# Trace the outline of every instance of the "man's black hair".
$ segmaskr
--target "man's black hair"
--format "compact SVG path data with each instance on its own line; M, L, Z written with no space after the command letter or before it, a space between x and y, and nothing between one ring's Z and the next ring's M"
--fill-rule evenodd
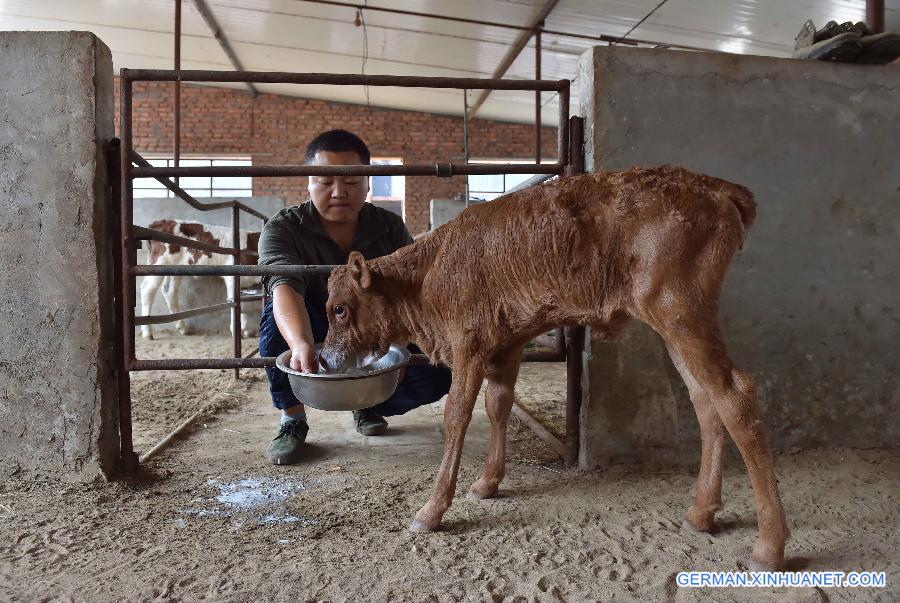
M354 151L359 157L362 164L370 164L371 158L369 149L362 139L350 132L342 129L336 129L321 133L310 142L305 151L305 164L313 164L316 154L321 151L334 152L343 152Z

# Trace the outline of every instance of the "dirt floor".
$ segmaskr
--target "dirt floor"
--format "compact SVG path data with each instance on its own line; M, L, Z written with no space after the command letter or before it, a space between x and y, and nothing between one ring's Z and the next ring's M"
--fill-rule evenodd
M136 374L134 381L136 442L142 451L186 417L209 403L217 410L191 434L148 463L138 478L110 483L78 484L0 480L0 601L178 601L182 600L437 601L784 600L789 601L900 600L900 453L895 450L817 450L778 455L777 464L783 498L793 536L788 545L789 569L887 571L886 589L678 589L674 578L680 570L736 570L743 568L756 535L752 496L744 469L737 464L728 467L717 535L699 535L681 530L681 516L689 504L695 471L651 466L614 466L595 471L565 470L530 432L512 420L507 476L497 499L473 502L461 497L479 473L488 437L488 420L479 408L466 439L457 498L436 534L412 534L406 529L416 509L427 499L442 448L440 403L392 419L388 435L369 439L355 434L348 414L310 411L309 459L300 465L278 468L267 463L263 453L278 421L269 404L263 372L251 370L237 383L226 370ZM141 357L217 356L231 349L226 337L180 337L161 334L159 341L138 343ZM552 383L556 394L562 380L549 378L544 364L530 381L525 369L521 394Z

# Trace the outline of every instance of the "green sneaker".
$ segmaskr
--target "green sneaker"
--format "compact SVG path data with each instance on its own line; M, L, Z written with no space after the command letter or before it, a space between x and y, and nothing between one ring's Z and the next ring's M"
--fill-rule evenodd
M857 59L858 63L881 64L891 63L900 57L900 34L888 32L879 34L865 35L861 38L862 49Z
M850 22L839 24L834 21L830 21L820 30L816 30L813 20L807 20L796 37L793 58L849 62L855 60L860 53L862 46L860 40L866 25L862 23L854 24Z
M353 417L356 425L356 429L361 435L372 436L382 435L386 430L388 425L384 418L369 409L357 410L353 412Z
M297 463L302 457L303 446L309 429L308 424L302 420L291 420L281 424L277 435L267 447L267 458L273 465L285 465Z

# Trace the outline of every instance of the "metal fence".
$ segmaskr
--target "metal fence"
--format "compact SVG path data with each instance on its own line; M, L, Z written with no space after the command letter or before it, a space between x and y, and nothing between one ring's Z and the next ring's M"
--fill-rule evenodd
M133 449L131 410L130 372L149 370L234 369L236 379L240 369L274 367L275 358L242 355L240 319L242 302L261 299L266 295L242 296L239 285L239 277L319 273L328 274L335 266L264 266L240 264L241 255L257 255L239 247L242 212L265 223L268 217L240 202L201 203L170 179L194 176L258 176L273 177L343 175L373 176L388 175L449 177L458 175L527 173L557 175L582 172L582 121L569 115L569 81L450 78L336 74L170 70L120 70L120 140L109 152L109 171L114 194L118 191L116 264L116 301L119 324L119 375L121 463L124 470L134 470L138 461ZM133 150L132 107L132 88L135 81L232 82L383 86L503 90L552 91L559 94L558 155L556 163L512 164L477 164L442 162L430 164L317 166L313 165L286 165L154 167ZM214 245L133 225L133 179L153 177L193 208L203 211L232 208L232 247ZM212 359L137 359L135 351L135 326L176 320L231 308L232 313L233 357ZM135 317L135 277L140 275L195 276L234 277L234 300L166 315ZM516 414L571 465L578 457L578 409L581 398L580 371L583 328L559 330L554 350L525 352L523 361L567 362L566 435L564 442L549 433L519 407ZM137 265L137 250L143 241L173 243L188 248L230 255L234 258L233 266ZM425 355L414 355L412 362L427 362ZM536 123L538 133L542 124Z

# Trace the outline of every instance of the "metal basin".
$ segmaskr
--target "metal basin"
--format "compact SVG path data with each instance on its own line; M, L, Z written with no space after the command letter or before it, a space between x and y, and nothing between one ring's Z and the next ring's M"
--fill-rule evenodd
M286 351L276 358L276 367L287 374L294 394L304 404L317 409L331 411L342 411L357 410L372 407L388 399L395 390L399 381L400 370L409 363L410 353L404 348L393 345L384 356L350 373L303 373L290 368L291 350ZM316 349L318 357L319 345Z

